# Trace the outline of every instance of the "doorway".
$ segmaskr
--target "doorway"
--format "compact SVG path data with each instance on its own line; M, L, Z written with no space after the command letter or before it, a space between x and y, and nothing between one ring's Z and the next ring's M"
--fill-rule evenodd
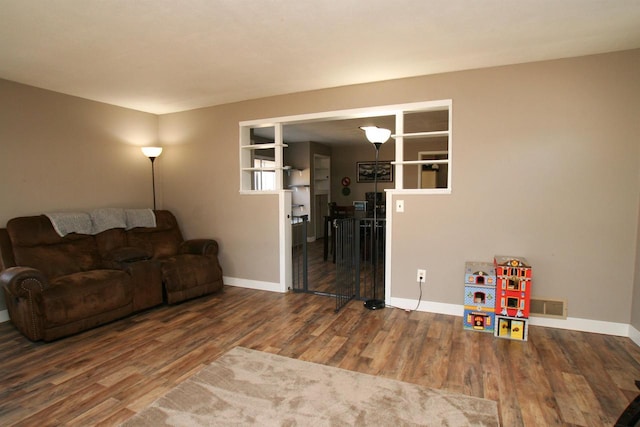
M335 301L335 310L338 311L353 299L360 300L383 299L385 294L385 229L386 221L382 219L345 217L332 220L330 225L332 233L326 239L331 239L329 256L323 256L323 246L328 242L321 239L307 243L305 218L302 222L292 223L293 291L332 297Z

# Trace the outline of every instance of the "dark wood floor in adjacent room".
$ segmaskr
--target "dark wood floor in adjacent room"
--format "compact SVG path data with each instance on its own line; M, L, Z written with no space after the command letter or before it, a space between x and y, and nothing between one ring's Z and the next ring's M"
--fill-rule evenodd
M502 340L487 334L463 330L461 317L391 309L367 311L355 300L336 315L333 300L327 297L294 293L280 294L225 286L224 292L174 306L162 306L84 333L51 343L32 343L17 332L9 322L0 325L0 425L83 425L115 425L130 417L170 389L233 347L239 346L498 401L503 426L554 426L559 425L610 426L637 393L633 381L640 378L640 348L627 338L538 327L530 327L528 343Z

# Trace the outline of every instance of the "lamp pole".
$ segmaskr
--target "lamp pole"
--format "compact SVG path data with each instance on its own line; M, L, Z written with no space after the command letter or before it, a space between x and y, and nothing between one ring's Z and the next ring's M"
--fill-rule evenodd
M376 152L374 167L374 184L373 211L372 240L373 248L372 252L373 260L373 274L372 278L373 286L373 298L365 301L364 305L367 309L374 310L384 308L385 304L384 299L377 299L377 290L378 284L377 282L379 257L378 250L378 212L377 195L379 152L381 145L389 139L391 131L387 129L379 128L375 126L361 127L365 132L368 140L374 145Z
M151 161L152 175L152 182L153 202L153 209L156 210L156 201L155 182L154 163L156 157L149 157L150 161Z
M384 301L377 298L377 291L378 285L377 280L379 256L378 249L378 210L377 195L378 173L379 151L381 143L374 143L376 153L374 167L375 167L374 174L374 209L373 232L372 239L373 237L373 255L374 259L373 272L373 300L369 301L372 306L367 308L373 309L384 308Z

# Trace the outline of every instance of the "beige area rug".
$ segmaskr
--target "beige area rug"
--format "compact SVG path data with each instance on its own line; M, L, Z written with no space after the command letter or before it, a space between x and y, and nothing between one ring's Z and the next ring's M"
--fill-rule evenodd
M289 358L268 353L236 347L170 391L141 412L122 425L127 426L241 426L253 425L268 426L464 426L498 426L497 402L431 389L417 385Z

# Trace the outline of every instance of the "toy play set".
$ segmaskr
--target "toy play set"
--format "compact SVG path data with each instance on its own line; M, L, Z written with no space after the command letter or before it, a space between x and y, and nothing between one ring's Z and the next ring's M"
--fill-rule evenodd
M482 262L465 262L465 288L463 325L465 329L492 333L497 337L523 341L527 341L528 333L528 325L531 285L531 267L527 260L521 257L509 256L494 256L494 263Z

